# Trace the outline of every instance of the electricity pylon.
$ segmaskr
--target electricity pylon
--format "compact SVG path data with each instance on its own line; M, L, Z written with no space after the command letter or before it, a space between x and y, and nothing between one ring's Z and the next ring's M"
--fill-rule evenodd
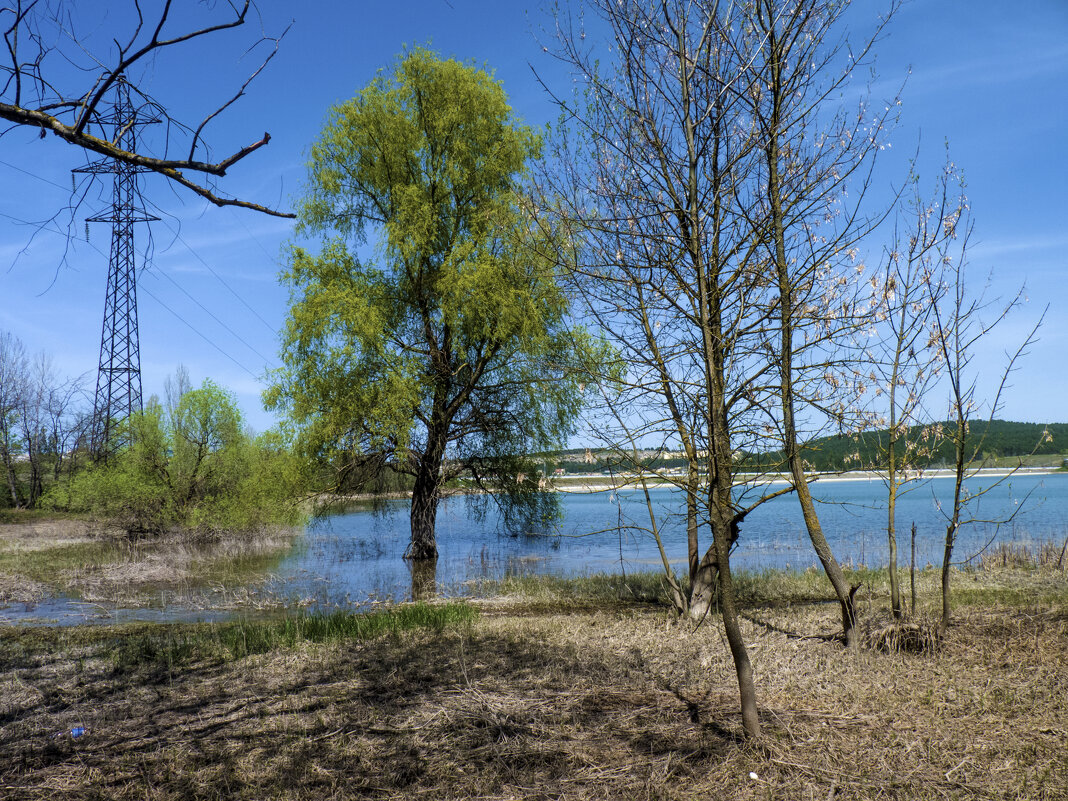
M142 408L136 285L136 258L133 227L135 223L159 220L141 207L136 175L146 169L113 159L102 159L74 172L113 175L113 203L108 212L87 218L87 222L110 222L112 226L109 266L93 417L92 450L98 458L105 458L128 441L117 430L118 424ZM111 115L99 121L113 126L113 141L125 152L136 152L136 131L141 126L159 120L139 118L131 102L129 85L121 77L115 84L116 97Z

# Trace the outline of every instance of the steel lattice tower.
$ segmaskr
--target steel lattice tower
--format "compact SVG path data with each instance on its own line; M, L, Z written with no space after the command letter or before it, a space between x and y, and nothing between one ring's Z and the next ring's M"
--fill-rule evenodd
M92 452L104 458L124 443L124 438L118 435L117 424L142 409L142 390L140 368L136 285L136 255L134 245L134 223L159 220L141 208L137 174L146 169L113 159L102 159L74 172L113 175L113 202L109 212L87 218L87 222L110 222L112 226L109 267L94 406L92 441ZM157 119L139 119L130 99L130 87L121 77L115 84L116 97L111 115L102 119L100 123L113 125L113 142L121 149L130 153L136 152L136 129Z

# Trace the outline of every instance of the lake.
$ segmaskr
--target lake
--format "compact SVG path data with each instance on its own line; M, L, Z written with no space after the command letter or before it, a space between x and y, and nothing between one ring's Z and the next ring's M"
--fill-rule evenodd
M463 596L482 582L511 575L550 574L565 576L657 570L662 566L653 538L648 533L648 512L640 489L560 494L563 517L552 530L519 535L505 531L491 505L484 521L476 521L464 497L452 497L441 504L436 525L440 556L435 577L438 593ZM315 521L309 528L303 546L283 563L276 588L306 602L329 605L410 599L414 577L401 558L409 539L408 502L395 500L378 511L356 510ZM1010 524L972 523L961 530L955 552L960 562L975 557L990 541L1034 545L1051 540L1061 543L1068 535L1068 474L1017 475L983 496L974 516L996 521L1018 512ZM845 564L886 565L885 485L878 479L840 479L816 482L812 487L825 533L837 558ZM746 518L732 562L736 569L801 568L817 564L795 497L789 494L764 503ZM941 565L946 522L938 506L951 500L952 478L936 478L914 487L898 501L897 518L900 565L908 565L912 522L917 528L916 565ZM683 496L669 487L650 489L658 514L658 523L670 560L681 573L687 564ZM997 479L985 476L967 482L974 494Z
M248 609L281 605L308 608L362 607L385 601L408 600L429 578L413 574L401 558L409 539L408 502L388 501L379 510L355 509L312 521L294 548L243 587L183 587L180 593L162 588L151 604L131 609L96 603L90 608L75 598L54 598L35 604L0 606L0 621L73 623L91 621L219 619L233 613L235 591L245 596ZM440 556L433 581L437 592L450 597L476 593L480 583L514 575L552 574L562 576L660 570L660 558L650 534L644 496L639 490L608 490L594 493L560 492L562 519L548 531L508 532L490 503L483 520L472 514L468 497L453 497L441 503L436 524ZM974 516L994 521L1018 513L1009 524L973 523L961 529L955 551L957 562L975 558L986 544L1011 543L1035 546L1051 540L1060 545L1068 538L1068 473L1015 475L983 496ZM885 488L879 479L853 478L818 481L812 486L825 532L837 558L844 564L886 565ZM732 562L735 569L804 568L817 563L794 497L788 494L765 503L746 517ZM916 565L941 565L946 522L938 506L950 501L952 478L935 478L914 487L898 501L899 565L908 568L911 524L917 527ZM668 555L680 574L686 570L686 542L682 495L666 487L650 490ZM986 476L968 481L973 494L997 480Z

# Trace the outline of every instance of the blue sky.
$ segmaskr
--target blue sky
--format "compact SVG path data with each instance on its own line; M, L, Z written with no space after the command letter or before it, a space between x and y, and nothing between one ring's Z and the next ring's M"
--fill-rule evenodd
M909 157L920 147L920 175L935 178L948 140L953 159L965 172L975 227L970 254L971 272L978 280L994 269L994 292L1008 297L1023 283L1030 301L988 343L979 357L986 381L995 375L1000 354L1024 336L1047 303L1050 308L1036 344L1011 382L1000 417L1034 421L1068 421L1068 199L1068 4L1062 0L916 0L905 5L877 50L875 98L891 98L905 79L901 119L882 169L888 177L901 174ZM350 98L407 45L428 44L441 54L488 65L502 82L518 115L537 126L555 119L555 111L534 77L533 66L551 85L565 87L571 80L544 52L536 36L552 22L538 3L468 0L338 3L259 0L263 29L276 34L293 22L277 56L237 105L208 129L208 139L219 152L231 152L271 132L271 143L231 170L220 189L265 204L289 207L301 191L306 150L321 128L331 104ZM259 405L263 370L277 365L278 333L286 314L287 292L277 284L281 249L291 236L292 223L240 210L215 208L153 176L143 178L143 193L163 221L152 224L152 259L138 280L144 394L162 393L164 378L185 363L196 384L208 376L234 391L250 424L262 431L274 421ZM85 163L85 157L52 137L40 141L34 131L11 131L0 139L0 328L17 334L30 350L50 353L62 374L96 374L110 231L94 223L86 244L84 218L102 209L106 203L91 198L78 212L73 225L57 221L73 238L28 224L49 218L70 203L70 170ZM237 60L249 42L248 30L216 38L211 46L159 59L143 78L150 91L190 121L233 93L256 63L253 55ZM852 16L859 26L882 10L885 3L857 0Z

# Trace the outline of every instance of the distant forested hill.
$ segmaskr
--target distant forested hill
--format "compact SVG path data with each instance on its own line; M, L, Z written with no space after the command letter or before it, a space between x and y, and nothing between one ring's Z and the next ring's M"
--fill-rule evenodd
M1068 453L1068 423L1037 424L994 420L988 424L981 421L973 423L972 442L981 442L980 456L991 459ZM886 429L855 435L831 436L813 440L804 445L804 458L814 469L822 471L871 469L885 465ZM627 459L602 449L575 449L543 455L550 470L561 469L568 473L594 473L627 471L635 456L644 466L662 469L685 468L685 460L676 454L660 455L650 451L641 451ZM762 454L739 454L739 463L774 469L782 463L782 453L770 452ZM925 466L949 465L953 458L953 445L944 439L925 459ZM918 437L924 427L918 426L910 430L910 438ZM1051 441L1043 441L1045 432L1051 437Z
M989 422L975 421L969 439L969 451L978 445L980 458L1024 457L1032 454L1043 455L1054 455L1068 452L1068 423L1039 424L994 420ZM827 437L811 441L805 445L805 458L819 470L866 469L884 466L885 462L885 446L888 438L886 429L853 436ZM945 438L922 462L928 466L952 463L953 458L953 444ZM909 438L919 437L924 426L916 426L909 431Z

